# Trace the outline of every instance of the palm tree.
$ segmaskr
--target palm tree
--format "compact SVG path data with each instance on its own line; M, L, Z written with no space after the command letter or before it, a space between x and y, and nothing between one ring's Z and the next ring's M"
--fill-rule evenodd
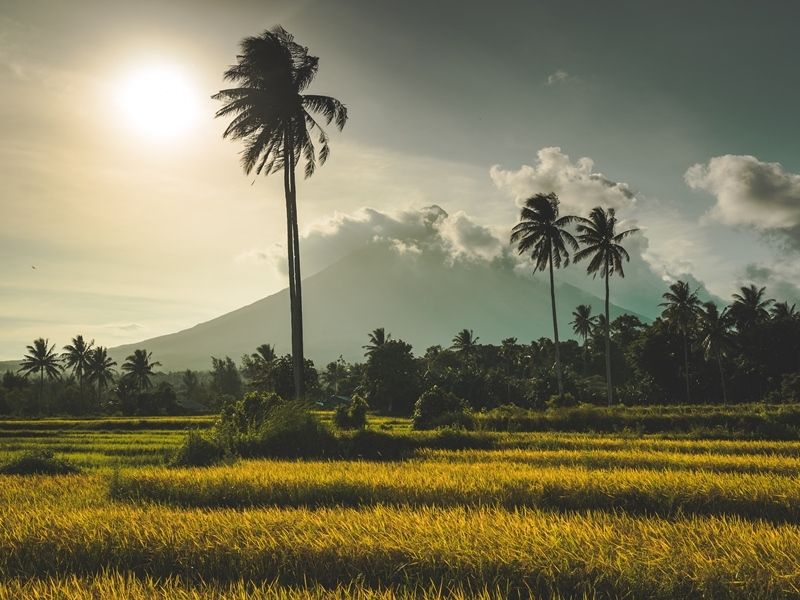
M589 218L579 218L577 228L579 241L585 246L573 257L576 262L591 257L586 271L595 277L598 273L605 279L605 319L604 323L607 389L609 407L613 401L613 392L611 374L611 369L609 299L609 279L612 274L617 273L624 278L623 259L629 262L630 256L621 244L623 240L639 230L634 228L617 233L616 229L618 222L613 208L606 210L601 207L595 207L590 213Z
M786 301L782 302L777 302L772 306L771 313L772 319L778 321L790 321L798 316L795 303L790 306Z
M596 316L591 315L592 309L590 305L582 304L576 307L572 314L573 319L570 323L575 334L583 339L584 353L584 364L586 361L586 356L588 352L588 338L591 336L597 320Z
M24 356L18 371L20 373L24 373L26 377L33 373L38 372L40 380L39 385L39 399L41 400L43 393L44 376L46 375L48 379L56 378L60 378L62 367L59 356L54 352L55 344L49 346L49 340L39 338L34 340L33 344L26 347L28 353Z
M386 334L384 327L374 329L371 333L368 334L369 338L369 343L361 348L366 349L365 355L369 356L384 345L387 342L391 339L391 334Z
M534 272L549 269L551 303L555 352L555 363L559 396L563 396L563 381L560 357L554 281L554 269L569 265L570 259L567 244L574 250L578 250L578 244L574 237L564 228L577 218L573 216L559 216L559 200L555 193L537 194L527 199L521 211L519 223L512 229L511 242L517 244L517 250L520 255L530 252L534 265Z
M110 358L107 353L107 348L99 346L93 349L89 354L86 370L86 374L89 382L97 384L97 397L99 402L103 389L107 387L109 383L113 382L116 374L113 367L117 365L116 361Z
M665 302L658 304L664 308L662 315L668 323L672 327L682 334L684 354L684 369L686 389L686 397L687 403L691 403L690 388L688 344L689 331L695 323L700 305L700 301L696 293L691 291L687 282L678 281L669 286L669 291L661 295Z
M707 360L713 358L717 361L723 398L723 403L727 403L727 397L723 367L722 358L731 345L731 337L730 330L733 324L730 311L727 307L720 312L714 302L706 302L698 314L699 318L699 328L702 346Z
M138 391L151 387L150 376L154 375L153 368L162 364L156 361L152 361L152 353L141 349L136 349L133 354L127 357L121 368L125 373L123 378L133 383Z
M765 287L758 288L755 284L750 284L752 285L740 288L740 292L733 295L734 301L730 308L731 314L736 323L740 331L750 327L769 318L769 314L768 310L774 299L764 299Z
M212 97L225 103L216 113L216 117L233 117L222 136L226 138L243 140L242 165L248 175L255 169L256 174L283 172L287 225L287 249L292 339L293 372L296 398L304 397L304 361L301 280L295 170L302 157L305 163L305 177L312 176L318 159L322 165L329 156L328 136L312 114L320 113L328 125L332 122L341 130L347 119L347 108L333 97L303 93L312 81L318 69L318 58L308 54L308 49L295 42L293 36L278 25L258 36L243 39L237 62L225 71L224 78L238 86L220 91ZM317 138L319 149L318 155L312 135Z
M261 362L268 365L274 362L277 356L274 347L270 344L261 344L256 348L256 352L251 355L251 356L254 361Z
M83 380L88 366L89 356L94 344L94 340L87 343L84 339L82 335L77 335L70 344L63 347L64 351L61 356L67 369L71 369L79 383L80 393L83 397Z
M451 349L455 350L467 360L468 360L477 352L479 336L474 336L473 330L463 329L456 334L456 335L453 339Z

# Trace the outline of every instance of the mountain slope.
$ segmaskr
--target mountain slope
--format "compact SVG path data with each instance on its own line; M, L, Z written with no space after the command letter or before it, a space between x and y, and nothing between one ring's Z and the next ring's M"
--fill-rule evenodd
M348 360L362 359L368 331L382 326L395 337L411 343L418 355L433 344L448 345L456 332L463 328L473 329L483 343L498 343L502 338L514 336L523 342L553 335L547 274L538 273L535 279L517 276L510 267L500 264L455 262L451 265L442 257L398 252L385 244L373 243L305 280L303 290L306 355L320 366L342 354ZM135 348L146 348L168 370L210 368L210 356L239 358L263 343L272 343L280 354L290 351L288 290L284 290L254 303L183 331L111 349L110 354L119 362ZM590 304L598 314L602 309L602 299L574 286L566 284L557 287L561 339L570 337L571 312L578 303ZM628 311L613 305L612 317Z

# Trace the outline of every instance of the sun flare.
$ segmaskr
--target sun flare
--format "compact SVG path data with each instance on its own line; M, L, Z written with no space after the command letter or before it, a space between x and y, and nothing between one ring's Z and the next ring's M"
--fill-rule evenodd
M196 123L199 112L199 92L192 84L184 71L177 67L160 65L141 67L128 73L120 82L116 88L116 102L122 113L126 125L146 137L160 139L173 139L187 132Z

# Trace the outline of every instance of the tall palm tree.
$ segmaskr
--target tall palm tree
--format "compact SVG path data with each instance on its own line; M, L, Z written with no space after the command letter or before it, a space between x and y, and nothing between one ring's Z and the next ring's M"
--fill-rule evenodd
M123 378L133 383L139 392L151 386L150 377L154 374L153 368L162 364L157 361L152 361L152 353L141 349L136 349L133 354L127 357L121 368L125 374Z
M795 304L790 305L785 301L783 302L776 302L772 307L770 313L773 320L780 321L788 321L798 317Z
M256 348L256 352L251 355L252 358L257 361L262 362L265 364L270 364L276 360L277 356L274 347L270 344L261 344Z
M96 383L97 387L97 394L98 402L102 394L103 389L107 388L109 383L113 382L116 374L113 367L117 365L116 361L109 357L107 353L107 348L98 345L88 354L88 361L86 369L87 378L90 383Z
M555 364L559 396L563 396L563 380L560 357L554 279L554 269L569 265L570 259L569 246L574 250L578 250L578 243L565 227L575 220L574 216L559 216L559 200L555 193L537 194L527 199L521 211L519 223L512 229L511 242L517 244L517 250L520 255L530 252L534 265L534 272L549 269L551 303L555 352Z
M39 384L39 399L41 400L43 393L43 387L45 375L49 379L60 378L60 374L63 368L58 355L55 351L55 343L51 346L48 339L38 338L32 344L26 347L27 353L23 358L18 372L23 373L27 376L38 372L40 381Z
M698 319L701 342L707 360L713 359L717 361L723 398L723 403L727 403L727 396L722 358L728 350L731 344L731 335L730 331L733 324L730 311L726 306L721 312L713 302L706 302L700 310Z
M384 345L387 342L391 339L391 334L386 334L384 327L374 329L371 333L368 334L369 338L369 343L361 348L366 349L365 355L369 356Z
M83 381L88 367L89 357L94 344L94 340L87 343L84 339L82 335L78 335L72 339L71 344L65 345L61 357L66 368L71 369L78 381L81 395L83 397Z
M575 254L574 260L578 262L586 258L591 258L586 271L595 277L598 273L605 279L605 319L604 324L606 364L607 392L609 407L613 401L613 391L611 373L609 298L609 279L612 274L617 273L624 278L623 259L629 262L630 256L621 244L623 240L639 230L634 228L617 233L618 221L613 208L606 210L601 207L595 207L587 218L579 217L577 226L578 238L584 247Z
M752 285L740 288L740 292L733 295L734 301L730 308L731 315L735 321L737 326L740 330L748 328L769 318L768 308L774 303L773 299L764 298L765 292L765 287L758 288L755 284L750 284Z
M453 339L451 348L457 352L467 360L473 357L478 347L477 343L480 338L474 335L474 331L465 328L458 332Z
M573 320L569 323L572 325L573 333L583 339L583 344L584 364L586 361L586 356L588 352L588 338L591 336L598 317L591 315L592 309L590 305L582 304L576 307L572 314Z
M666 301L658 305L664 308L662 315L670 326L682 334L684 354L684 369L687 403L691 403L689 369L688 340L689 332L696 322L700 304L696 292L692 292L688 284L683 281L678 281L669 286L669 290L661 296Z
M329 156L328 136L314 115L320 113L328 125L332 122L341 130L347 121L347 108L338 100L331 97L304 93L318 71L318 58L308 54L308 49L295 42L293 36L281 27L277 26L259 35L242 40L237 62L225 71L224 78L238 86L219 91L212 97L225 103L216 113L216 117L232 117L222 137L243 140L242 165L248 175L255 169L256 174L283 172L287 225L287 250L292 338L293 372L296 398L304 397L304 365L302 303L295 169L303 158L305 165L305 177L312 176L318 158L321 165ZM314 136L319 144L319 153L315 147Z

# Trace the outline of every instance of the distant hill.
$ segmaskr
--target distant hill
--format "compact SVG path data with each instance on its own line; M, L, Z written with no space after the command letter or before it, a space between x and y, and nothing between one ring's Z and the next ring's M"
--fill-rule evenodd
M398 252L386 244L374 242L305 280L303 290L305 342L306 355L320 366L342 355L349 361L362 359L368 332L377 327L385 327L391 334L412 344L416 354L422 354L428 346L439 344L447 347L457 331L463 328L473 329L483 343L497 343L505 337L517 337L521 343L552 335L549 292L546 273L537 274L535 279L518 276L508 264L458 261L451 265L442 257ZM239 358L263 343L272 343L279 353L290 352L289 306L288 289L284 290L254 303L182 331L110 349L109 353L119 362L136 348L147 348L166 370L210 368L210 356ZM563 340L571 336L571 311L580 303L591 304L596 312L602 311L602 299L568 283L557 287L560 331ZM613 305L612 317L630 311Z

